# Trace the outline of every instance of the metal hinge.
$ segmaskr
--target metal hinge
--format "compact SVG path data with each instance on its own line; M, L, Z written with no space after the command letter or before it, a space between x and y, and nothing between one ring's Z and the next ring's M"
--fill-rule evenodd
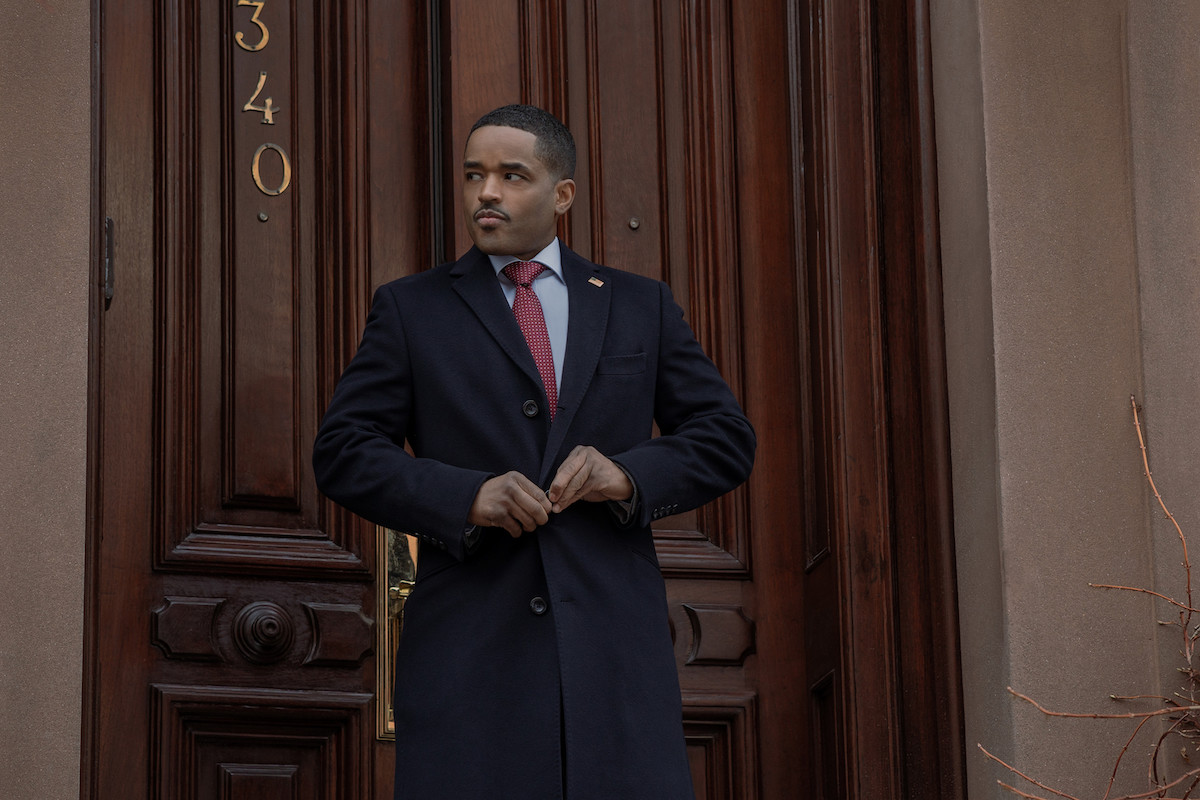
M111 305L114 292L114 223L111 217L106 217L104 225L104 250L103 269L104 307L106 311Z

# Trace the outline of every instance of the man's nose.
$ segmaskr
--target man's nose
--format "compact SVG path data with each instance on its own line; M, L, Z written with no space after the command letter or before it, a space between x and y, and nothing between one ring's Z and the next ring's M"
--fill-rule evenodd
M501 196L501 182L499 177L491 176L484 178L480 185L479 192L479 200L486 202L495 202L499 200Z

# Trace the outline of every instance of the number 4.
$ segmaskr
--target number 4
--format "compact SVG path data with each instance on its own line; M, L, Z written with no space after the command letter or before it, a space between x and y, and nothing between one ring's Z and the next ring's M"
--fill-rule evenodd
M267 97L262 105L254 105L254 102L262 91L268 74L264 71L262 71L255 92L243 107L242 111L258 111L264 114L263 123L274 125L273 114L281 109L272 105L272 97Z

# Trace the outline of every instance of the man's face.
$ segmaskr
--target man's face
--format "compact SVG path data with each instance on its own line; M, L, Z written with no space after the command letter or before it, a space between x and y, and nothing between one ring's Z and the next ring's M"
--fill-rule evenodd
M556 233L557 219L569 209L574 197L575 185L570 179L558 180L535 153L536 136L530 132L503 126L485 126L478 129L469 137L465 150L463 170L463 209L466 225L472 239L482 252L489 254L515 256L524 260L530 259L551 242Z

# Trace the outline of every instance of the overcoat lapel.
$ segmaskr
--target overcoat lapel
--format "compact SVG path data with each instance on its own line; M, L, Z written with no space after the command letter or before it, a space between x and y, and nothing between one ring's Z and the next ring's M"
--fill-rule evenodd
M489 258L473 246L451 269L451 274L457 277L453 287L469 306L484 326L514 363L533 381L535 386L541 387L542 382L531 352L512 311L508 305Z
M598 267L560 244L563 273L568 289L568 302L569 312L567 341L557 414L551 427L543 459L539 485L546 486L557 455L576 412L590 385L604 344L611 297L611 284L597 278Z

